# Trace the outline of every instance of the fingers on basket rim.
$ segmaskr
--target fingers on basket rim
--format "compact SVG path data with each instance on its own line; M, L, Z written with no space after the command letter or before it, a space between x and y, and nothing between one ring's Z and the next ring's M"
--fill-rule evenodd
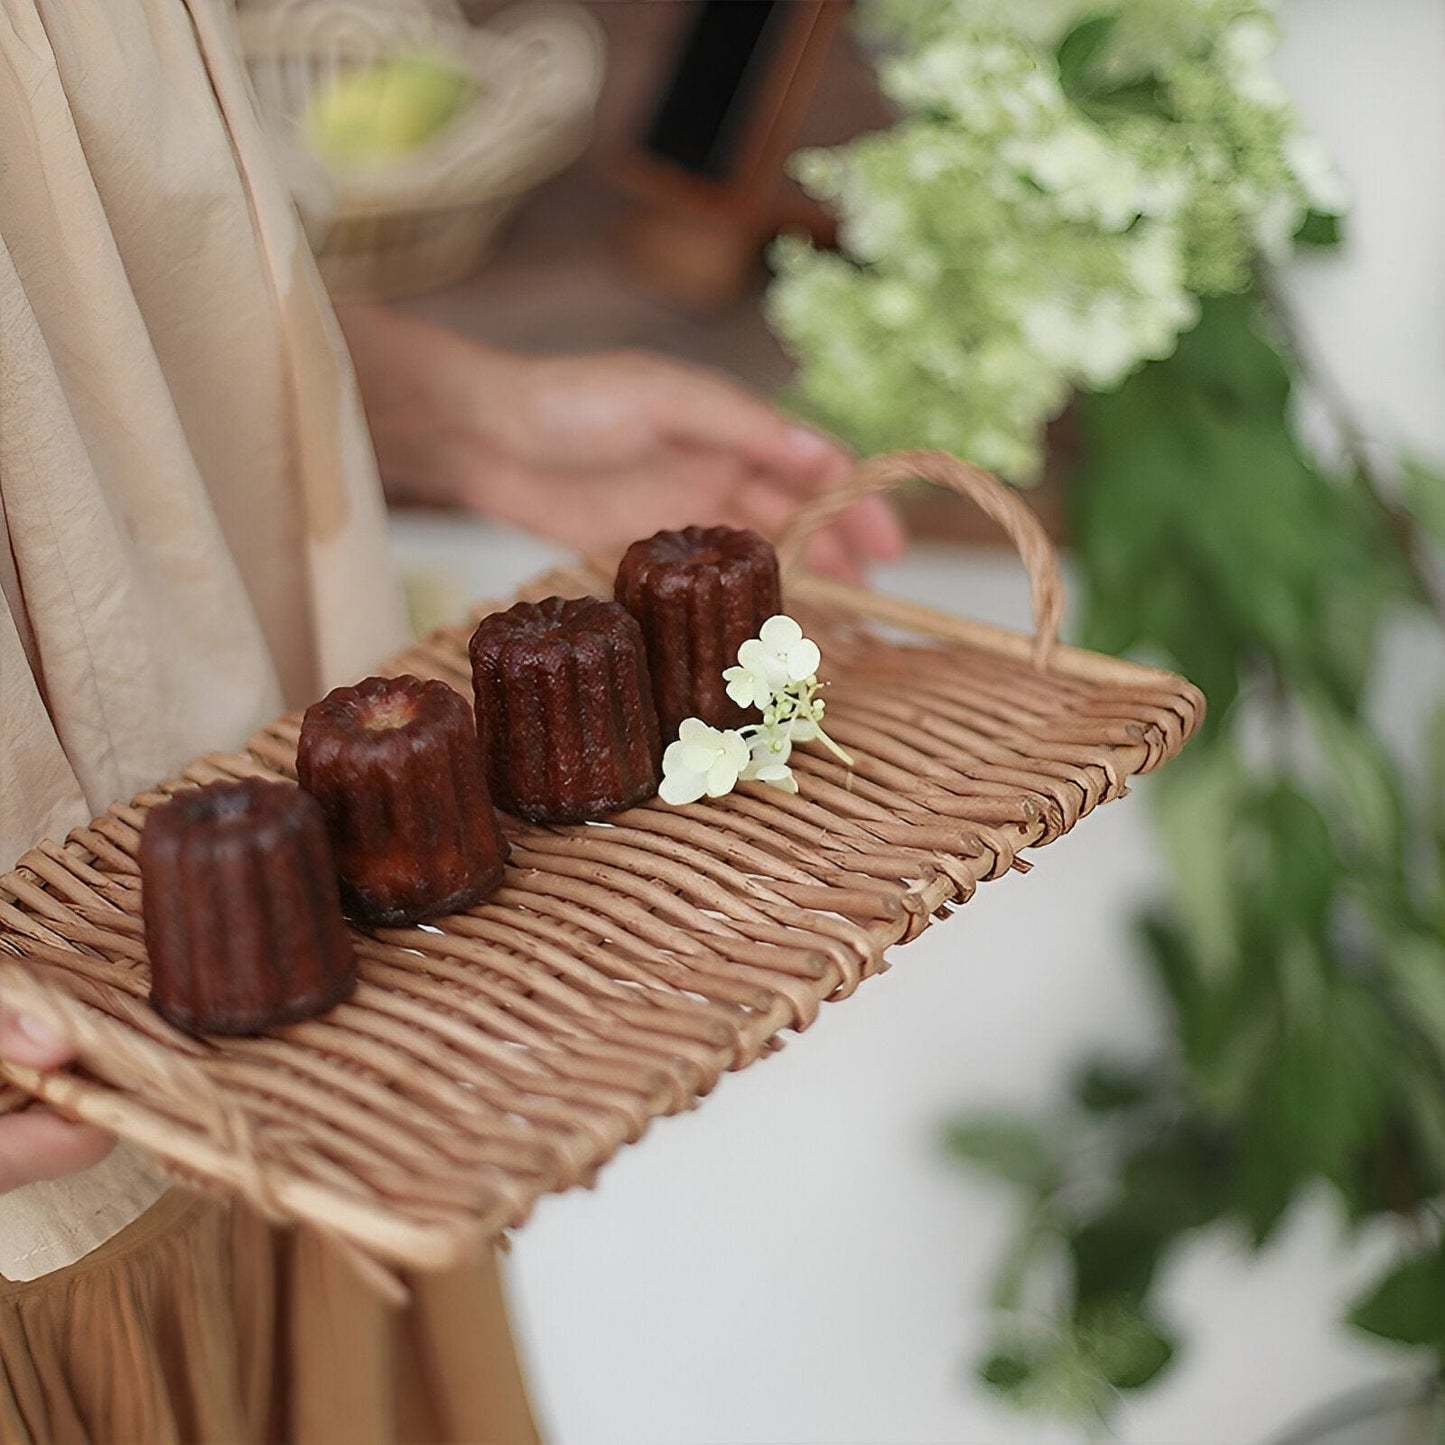
M0 1002L0 1059L37 1068L53 1068L72 1057L73 1050L65 1038L46 1024Z

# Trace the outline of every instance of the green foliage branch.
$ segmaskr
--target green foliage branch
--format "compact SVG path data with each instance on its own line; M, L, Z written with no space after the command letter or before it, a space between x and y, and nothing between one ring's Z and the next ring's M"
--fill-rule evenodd
M1043 424L1071 400L1082 444L1071 491L1071 535L1085 587L1084 645L1157 658L1198 682L1211 703L1204 733L1149 789L1173 891L1137 921L1142 954L1169 1021L1167 1046L1156 1059L1086 1061L1055 1118L962 1118L947 1131L952 1155L1005 1181L1020 1197L1020 1228L995 1280L996 1338L980 1376L1018 1405L1095 1420L1169 1366L1179 1342L1156 1297L1160 1267L1183 1237L1222 1222L1261 1247L1303 1191L1326 1186L1354 1225L1383 1216L1399 1221L1400 1258L1350 1309L1355 1327L1445 1361L1445 703L1406 748L1389 745L1371 714L1383 639L1402 624L1445 632L1439 577L1445 538L1445 483L1425 466L1401 457L1382 480L1337 404L1341 461L1323 465L1302 445L1295 422L1300 384L1331 404L1269 288L1269 265L1295 245L1335 245L1343 197L1267 72L1269 13L1245 0L1121 0L1100 9L1056 0L874 0L866 13L885 48L880 75L901 113L895 127L799 163L801 178L840 211L841 250L826 255L793 241L781 249L772 318L798 358L801 405L865 450L932 442L1027 480L1037 471Z

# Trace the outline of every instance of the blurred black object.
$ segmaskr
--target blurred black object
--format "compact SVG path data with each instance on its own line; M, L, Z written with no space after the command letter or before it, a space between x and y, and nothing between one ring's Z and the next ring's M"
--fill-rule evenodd
M758 277L763 245L782 229L799 229L824 239L832 231L830 218L798 193L785 191L784 168L821 78L846 7L845 0L694 0L690 22L670 63L653 115L614 174L635 194L641 205L628 229L627 249L632 267L650 287L673 300L700 307L723 305L743 295Z
M746 136L749 108L786 31L786 0L703 0L681 45L672 73L645 138L645 146L655 157L716 181L726 178L736 166Z

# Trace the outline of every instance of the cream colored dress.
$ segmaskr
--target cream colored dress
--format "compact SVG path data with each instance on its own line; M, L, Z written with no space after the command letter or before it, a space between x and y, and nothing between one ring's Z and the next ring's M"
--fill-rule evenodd
M234 747L268 717L362 673L405 643L403 609L385 546L384 512L364 420L345 350L286 195L269 167L224 0L0 0L0 869L41 837L56 837L204 751ZM141 1157L122 1149L88 1174L0 1196L0 1276L24 1281L71 1263L110 1238L156 1199L164 1186Z

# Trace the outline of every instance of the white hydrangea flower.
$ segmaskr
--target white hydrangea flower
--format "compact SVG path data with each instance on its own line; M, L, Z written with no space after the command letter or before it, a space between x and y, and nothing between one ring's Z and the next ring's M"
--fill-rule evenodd
M867 7L886 54L879 78L900 119L831 153L817 190L839 212L841 251L819 252L796 240L779 243L769 316L801 363L797 393L809 411L867 452L923 444L958 452L1021 483L1040 474L1042 425L1075 390L1111 388L1146 360L1167 356L1199 315L1199 296L1238 293L1250 284L1255 253L1284 254L1308 206L1333 215L1344 210L1345 192L1318 143L1304 134L1271 70L1279 29L1267 0L1129 0L1100 60L1100 80L1153 77L1164 105L1092 106L1064 90L1056 53L1060 36L1094 11L1082 0L869 0Z
M1128 279L1142 296L1171 300L1188 295L1184 288L1179 236L1174 225L1168 221L1139 226L1124 248L1124 258Z
M740 664L726 669L723 674L727 695L737 706L745 708L752 707L765 708L775 693L770 676L762 670L755 671Z
M1046 296L1027 305L1020 314L1019 323L1024 338L1032 350L1047 361L1059 367L1074 367L1082 349L1082 325L1078 309L1056 296Z
M1138 363L1146 348L1147 316L1142 308L1130 306L1124 296L1106 294L1095 298L1087 308L1085 316L1086 350L1080 361L1080 370L1087 380L1098 389L1109 389L1119 384Z
M1254 103L1270 108L1281 107L1288 103L1287 94L1271 70L1270 61L1277 44L1277 35L1271 26L1261 18L1243 18L1230 25L1221 37L1220 48L1231 83L1238 94Z
M745 781L757 780L790 794L798 793L798 785L789 764L793 740L784 732L766 728L750 741L751 758L739 777Z
M745 642L739 650L739 665L724 671L729 696L741 706L759 708L763 718L738 730L720 730L696 718L685 719L663 758L663 780L658 792L663 801L678 806L729 793L740 780L759 781L790 794L798 792L798 784L788 763L795 743L819 741L851 770L854 760L828 736L821 725L826 706L816 674L821 661L819 650L793 619L780 614L763 623L758 637Z
M1255 213L1252 228L1255 241L1266 260L1277 265L1289 260L1293 237L1303 219L1303 207L1293 195L1282 192L1270 197Z
M1140 175L1136 200L1140 214L1153 217L1168 217L1176 215L1187 202L1190 192L1190 179L1181 166L1172 166L1156 173Z
M1333 215L1342 213L1348 206L1350 198L1348 188L1333 163L1325 146L1314 136L1297 130L1285 140L1283 148L1284 157L1310 206L1320 212Z
M704 796L719 797L731 792L743 771L752 760L749 745L739 732L714 728L697 718L687 718L680 726L678 739L668 746L663 757L663 777L658 795L669 804L679 806L697 801Z
M1103 141L1093 128L1082 123L1071 123L1040 139L1028 138L1008 142L1003 149L1004 158L1045 192L1053 196L1063 214L1095 219L1109 231L1123 231L1141 211L1142 204L1157 205L1158 199L1126 152Z
M805 637L798 622L780 613L764 622L758 637L744 642L738 652L738 664L724 671L728 695L739 706L765 708L775 695L791 684L805 682L816 673L822 657L816 645Z

